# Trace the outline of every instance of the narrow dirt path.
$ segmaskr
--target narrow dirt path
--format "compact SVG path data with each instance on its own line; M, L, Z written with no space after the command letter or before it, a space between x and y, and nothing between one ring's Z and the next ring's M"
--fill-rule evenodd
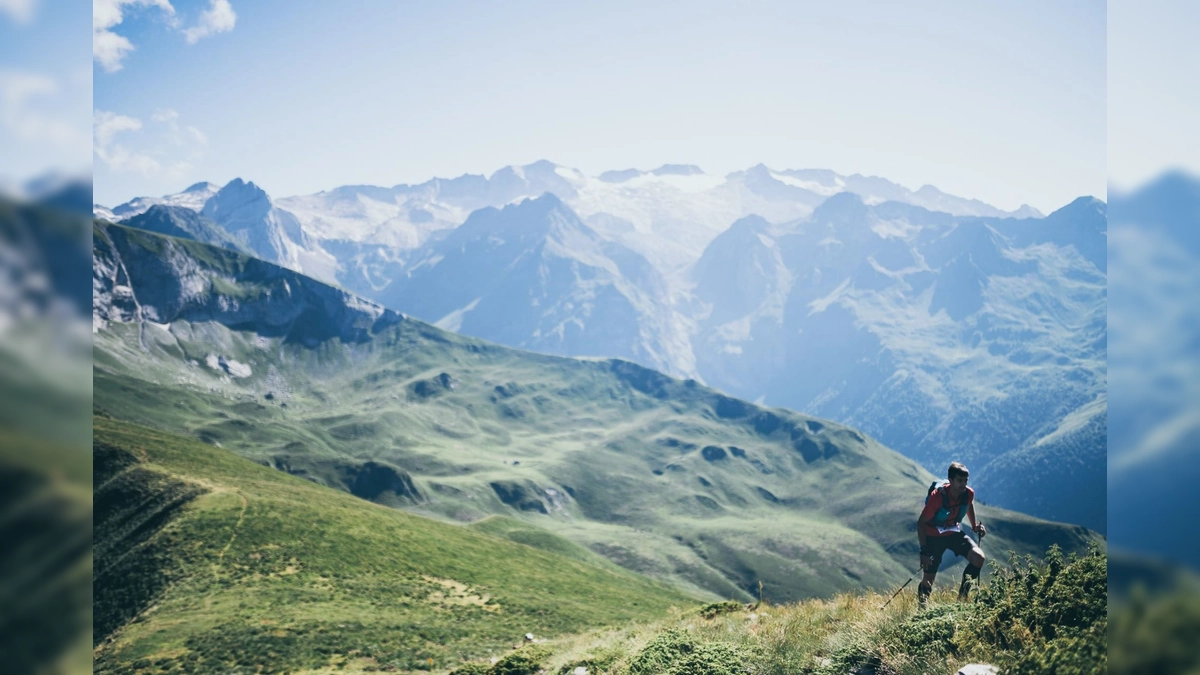
M214 579L219 580L219 576L225 555L231 547L236 539L243 522L246 511L248 507L248 501L245 496L238 492L234 492L242 502L242 507L237 520L235 524L229 540L219 553L217 561L213 566Z

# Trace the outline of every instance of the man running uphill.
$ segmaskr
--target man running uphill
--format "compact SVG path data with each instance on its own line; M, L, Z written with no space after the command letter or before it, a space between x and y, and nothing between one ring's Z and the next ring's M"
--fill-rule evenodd
M977 521L973 506L974 492L967 484L969 476L967 468L959 462L952 462L948 469L948 482L931 485L924 508L918 520L918 535L920 546L920 563L924 574L918 589L919 605L924 608L945 551L950 550L957 556L966 557L968 561L959 590L959 599L965 601L972 583L978 581L979 574L985 562L985 554L962 529L961 522L965 515L969 520L972 528L981 538L987 533L984 525Z

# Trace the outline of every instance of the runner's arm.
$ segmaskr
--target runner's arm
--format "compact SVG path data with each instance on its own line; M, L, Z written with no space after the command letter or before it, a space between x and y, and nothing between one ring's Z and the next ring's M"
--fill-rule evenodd
M968 517L972 525L973 530L981 535L986 533L986 529L981 522L978 521L975 514L973 501L969 506L968 511Z
M919 544L922 551L926 549L926 527L930 525L933 517L941 506L940 499L937 501L931 498L926 503L918 519L917 526Z

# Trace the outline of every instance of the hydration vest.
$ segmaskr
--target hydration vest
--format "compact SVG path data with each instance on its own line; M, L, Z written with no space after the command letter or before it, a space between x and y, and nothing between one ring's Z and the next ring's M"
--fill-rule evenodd
M948 493L949 483L944 483L940 481L934 481L929 488L925 502L927 504L931 497L937 492L940 496L943 504L931 519L931 524L936 527L943 527L961 522L967 515L968 510L973 500L969 489L964 491L961 503L950 507L950 498Z

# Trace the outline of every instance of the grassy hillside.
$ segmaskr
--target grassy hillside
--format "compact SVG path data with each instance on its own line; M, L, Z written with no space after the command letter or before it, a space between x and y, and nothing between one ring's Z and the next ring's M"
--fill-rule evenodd
M97 270L113 270L115 280L128 279L141 319L112 320L94 336L94 406L108 415L217 444L262 464L381 503L448 520L471 522L499 514L557 534L622 566L715 599L751 600L762 581L768 598L780 602L866 587L883 588L905 578L917 556L915 520L932 475L852 428L727 397L693 381L680 381L624 361L558 358L522 352L443 331L421 322L371 309L361 301L289 271L201 244L111 226L97 228ZM989 526L988 550L1001 559L1005 550L1037 554L1054 544L1081 551L1095 535L1078 528L984 507L979 510Z
M734 675L748 672L765 675L869 673L899 675L954 672L967 663L989 663L1012 675L1102 675L1107 669L1106 638L1105 555L1097 549L1079 557L1065 557L1054 548L1041 561L1025 560L1002 572L989 572L986 588L970 603L955 602L956 591L948 585L933 595L931 607L919 611L911 588L884 608L888 594L852 593L782 605L765 604L749 607L729 602L674 613L658 621L585 634L526 647L495 664L483 660L458 669L458 675L531 675L540 669L553 675L567 675L584 666L592 675Z
M538 539L539 549L472 529L445 524L378 505L248 461L220 448L99 416L94 423L95 518L94 609L96 673L239 672L285 672L336 666L363 669L440 670L508 648L524 634L554 635L647 619L696 602L683 594L610 565L597 566L544 549L572 552L574 545L524 527L524 537Z

